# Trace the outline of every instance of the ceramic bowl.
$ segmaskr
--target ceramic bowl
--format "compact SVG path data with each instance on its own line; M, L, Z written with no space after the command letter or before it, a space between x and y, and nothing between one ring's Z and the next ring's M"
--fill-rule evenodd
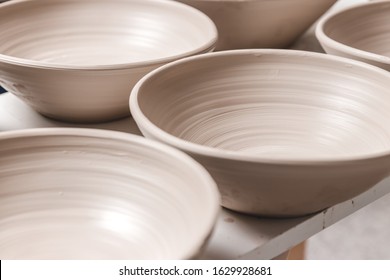
M115 119L129 115L128 100L132 87L146 73L163 64L186 56L211 51L217 41L217 31L214 24L207 16L193 8L174 1L152 0L113 1L97 0L82 1L74 0L44 0L36 1L16 0L0 4L0 85L26 102L43 115L56 119L74 122L99 122Z
M222 205L227 208L250 214L279 217L298 216L316 212L353 197L366 190L387 176L390 168L390 73L376 67L352 60L324 54L287 50L236 50L203 55L181 60L159 68L142 78L134 88L130 100L130 107L133 117L144 135L183 150L205 166L216 181L222 196Z
M175 259L192 258L199 252L210 234L219 210L218 190L213 180L203 167L183 153L164 145L140 137L119 132L89 129L51 128L0 133L0 259Z
M255 48L284 48L289 46L323 14L337 0L297 0L293 1L289 0L275 0L271 1L267 0L177 0L183 3L193 6L208 15L215 23L218 29L219 37L216 49L219 50L238 49Z
M377 1L375 2L369 2L354 6L328 15L321 19L316 28L316 36L324 49L327 53L341 56L351 58L375 65L384 69L390 71L390 1Z

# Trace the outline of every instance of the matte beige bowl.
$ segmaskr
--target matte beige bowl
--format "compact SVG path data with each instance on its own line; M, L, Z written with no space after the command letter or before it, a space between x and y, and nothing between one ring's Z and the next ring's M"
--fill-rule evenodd
M140 137L118 132L87 129L51 128L0 133L0 259L182 259L195 257L201 250L214 225L219 209L219 194L215 183L203 167L186 155L170 147Z
M183 3L193 6L208 15L215 23L218 29L219 37L216 49L219 50L253 48L284 48L290 45L306 30L326 11L337 1L334 0L245 0L177 0Z
M152 0L134 0L130 1L112 0L90 0L86 1L72 0L42 0L36 1L16 0L0 4L0 85L19 97L43 115L57 119L76 122L95 122L111 120L129 115L128 100L132 87L144 75L153 69L166 63L183 57L211 51L217 41L217 32L214 24L207 16L193 8L174 1Z
M297 216L316 212L360 194L387 176L390 169L390 73L376 67L351 60L324 54L284 50L242 50L220 52L183 59L160 68L147 75L134 87L130 100L130 107L133 117L144 135L185 151L206 167L216 181L222 195L222 206L245 213L267 216Z
M390 1L376 1L378 2L366 3L354 6L335 13L330 14L321 19L316 28L316 36L324 49L327 53L341 56L351 58L375 65L384 69L390 71Z

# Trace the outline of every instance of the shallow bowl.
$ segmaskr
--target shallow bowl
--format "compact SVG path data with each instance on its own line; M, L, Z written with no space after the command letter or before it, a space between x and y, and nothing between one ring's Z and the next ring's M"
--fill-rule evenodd
M202 249L214 225L219 208L218 190L215 183L205 169L187 155L169 147L140 137L118 132L88 129L50 128L0 133L0 259L183 259L195 257Z
M327 53L355 59L380 67L390 72L390 1L376 1L374 2L369 2L353 6L334 13L331 13L320 20L316 28L316 36L322 46Z
M152 0L113 1L97 0L80 1L74 0L42 0L36 1L16 0L0 4L0 85L26 102L43 115L56 119L74 122L97 122L111 120L129 115L128 100L132 87L141 77L153 69L166 63L183 57L211 51L217 39L217 32L214 24L207 16L193 8L174 1Z
M360 194L387 176L390 168L390 73L376 67L351 60L330 55L288 50L236 50L203 55L181 60L162 67L145 76L135 87L130 98L130 107L133 117L144 135L185 151L206 167L216 181L222 196L222 205L233 210L256 215L280 217L299 216L319 211Z
M215 23L218 29L219 34L219 38L216 49L219 50L238 49L253 48L284 48L290 45L306 30L326 11L337 1L335 0L271 0L178 0L180 2L193 6L208 15Z

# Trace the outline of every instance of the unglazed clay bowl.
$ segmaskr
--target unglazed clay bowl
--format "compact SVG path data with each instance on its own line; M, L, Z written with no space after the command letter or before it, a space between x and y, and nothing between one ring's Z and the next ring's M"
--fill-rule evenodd
M99 0L80 1L76 0L44 0L36 1L16 0L0 4L0 85L19 97L43 115L60 120L75 122L98 122L111 120L129 115L128 100L132 87L144 75L153 69L173 60L191 55L210 51L214 48L217 38L217 31L214 24L207 16L193 8L174 1L152 0L113 1Z
M215 183L203 167L185 154L166 146L140 137L119 132L87 129L51 128L0 133L0 259L182 259L194 257L201 249L213 228L219 209L219 194Z
M353 6L337 12L329 14L320 20L316 28L316 36L322 46L327 53L355 59L380 67L386 70L390 71L390 1L377 1L375 2L369 2Z
M188 0L176 0L192 6L208 15L215 23L218 29L219 37L216 49L219 50L238 49L255 48L284 48L290 45L306 30L326 11L337 1L335 0L296 0L294 1L288 0Z
M186 152L206 167L216 181L222 196L222 205L233 210L256 215L280 217L299 216L319 211L360 194L387 176L390 168L390 73L376 67L352 60L324 54L287 50L236 50L196 56L171 63L152 72L141 79L134 88L130 98L130 108L134 119L145 136L168 144Z

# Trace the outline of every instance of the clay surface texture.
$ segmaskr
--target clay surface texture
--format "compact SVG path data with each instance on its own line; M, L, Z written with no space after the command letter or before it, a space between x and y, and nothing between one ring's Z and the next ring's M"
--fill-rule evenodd
M327 53L355 59L380 67L386 70L390 71L390 1L374 1L347 8L324 17L317 26L316 33L318 39L324 49Z
M212 21L202 13L193 8L174 1L152 0L114 1L94 0L85 1L67 0L43 0L37 1L15 0L0 5L0 85L19 97L43 115L56 119L75 122L97 122L111 120L129 115L128 100L132 87L145 74L159 66L176 59L213 50L217 37L217 31Z
M144 77L134 89L130 101L132 115L145 136L170 144L190 154L207 168L217 182L222 195L222 206L246 213L269 216L298 216L318 211L359 194L387 176L389 172L390 154L390 75L387 71L355 61L322 54L284 50L244 50L220 52L181 60L158 69Z
M183 259L195 257L201 250L211 231L219 211L219 195L216 185L204 168L185 154L164 145L147 140L139 136L101 130L64 128L60 129L50 128L1 133L0 141L0 259Z

